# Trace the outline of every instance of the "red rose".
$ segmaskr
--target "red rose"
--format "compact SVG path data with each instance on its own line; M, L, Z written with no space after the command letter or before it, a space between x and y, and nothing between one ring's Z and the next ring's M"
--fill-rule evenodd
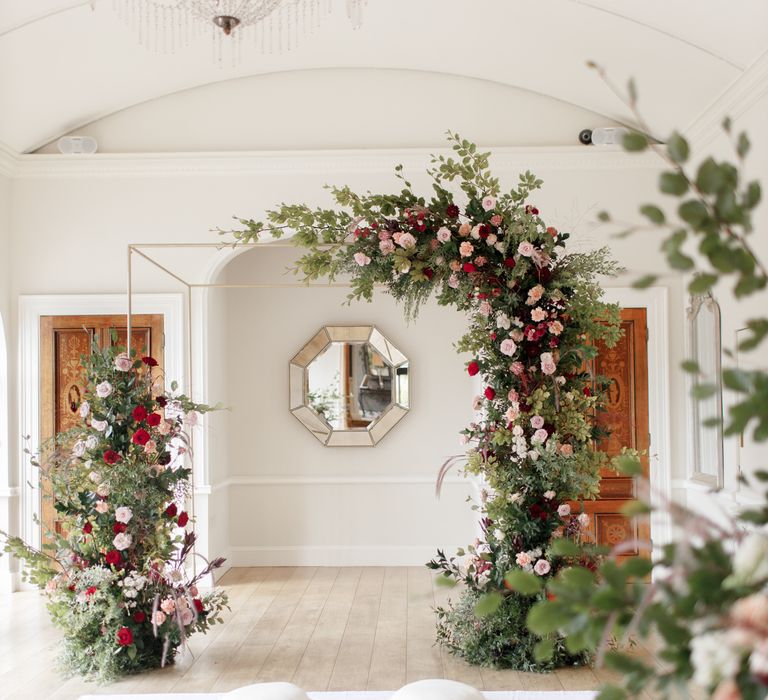
M185 527L187 524L189 520L189 516L188 515L185 511L183 511L179 514L177 522L180 528L181 527Z
M106 450L103 454L103 458L104 462L111 465L117 463L121 458L117 452L113 450Z
M132 438L132 443L143 446L150 440L150 435L145 429L141 428L136 430Z
M553 237L557 236L558 232L556 228L552 227L548 227L546 230L548 234L552 236Z
M197 598L196 598L194 599L193 600L193 604L197 613L201 615L204 611L204 609L203 604L201 600Z
M82 532L87 535L91 533L93 528L92 523L90 522L86 522L82 528Z
M151 367L155 367L159 364L158 363L156 359L150 356L144 356L146 357L142 357L142 362L148 366Z
M490 401L492 401L495 397L496 393L494 389L490 386L486 388L484 393L486 398Z
M133 641L133 635L131 629L127 627L123 627L118 630L117 635L117 641L120 646L128 646L132 645Z
M583 394L588 397L590 397L592 394L590 387L586 386L585 386L583 390Z
M147 418L148 412L144 406L140 405L135 407L132 412L133 419L137 422L140 422Z
M105 560L108 565L113 566L117 566L122 562L122 557L119 551L115 550L110 550L105 556Z
M481 292L477 294L477 298L481 300L484 300L488 298L488 294L484 292Z
M136 611L133 615L133 621L140 624L146 621L146 615L144 612L140 611Z
M450 218L458 218L460 211L458 206L454 204L449 204L446 209L446 215Z
M467 273L471 273L476 271L476 266L472 263L466 262L468 263L464 263L462 270Z
M160 395L155 398L155 400L160 407L165 407L167 404L167 400L165 396Z
M153 412L147 416L147 424L151 427L155 427L159 425L162 419L161 415Z
M175 503L171 503L166 509L165 511L165 515L171 518L175 517L177 514L177 507Z
M115 534L122 533L126 532L127 528L127 525L123 523L117 522L113 525L113 531Z
M479 364L475 361L471 361L467 367L467 371L470 376L475 376L479 371Z
M513 269L516 265L516 263L513 257L507 257L504 261L504 266L510 269Z

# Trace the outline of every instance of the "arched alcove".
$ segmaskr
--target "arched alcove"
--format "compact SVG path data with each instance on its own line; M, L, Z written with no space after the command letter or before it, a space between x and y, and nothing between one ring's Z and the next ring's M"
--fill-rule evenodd
M444 459L461 451L457 434L471 416L472 388L462 375L463 361L451 345L465 331L465 320L453 310L427 303L417 321L408 326L391 296L378 293L373 304L346 304L347 288L287 286L217 288L207 289L208 395L232 409L210 417L209 448L212 490L209 512L212 551L228 551L231 565L283 564L350 565L421 564L433 555L436 547L451 549L472 540L475 530L474 516L464 503L472 484L450 479L439 502L435 497L435 476ZM322 325L376 324L412 361L412 410L375 448L327 448L320 444L289 412L288 367L290 359ZM229 259L211 282L224 285L285 285L294 279L283 274L298 254L293 248L262 246Z

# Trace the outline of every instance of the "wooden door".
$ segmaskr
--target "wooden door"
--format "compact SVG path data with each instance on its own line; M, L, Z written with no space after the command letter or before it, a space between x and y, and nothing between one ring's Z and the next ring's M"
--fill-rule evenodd
M647 333L646 308L627 308L621 310L621 324L624 332L621 339L614 348L606 348L602 343L598 344L599 354L595 361L595 373L610 380L606 410L598 415L597 423L610 431L610 436L601 442L597 448L615 456L624 446L647 452L649 447ZM600 495L596 501L586 501L583 508L591 517L592 533L598 543L611 546L632 540L650 541L650 527L648 518L631 520L622 515L621 509L626 503L635 499L637 494L635 479L604 469L601 474ZM622 558L639 556L650 557L650 552L633 547ZM644 477L648 477L648 454L642 456Z
M41 394L41 439L46 441L58 433L80 425L79 407L83 397L85 381L81 357L90 353L92 338L96 339L100 348L109 347L112 343L112 330L117 334L117 345L125 346L127 336L126 315L100 315L80 316L44 316L40 318ZM151 354L158 362L158 369L162 368L164 340L162 315L134 315L131 332L131 346L140 355ZM50 533L62 531L51 496L50 482L43 479L41 485L41 500L40 507L43 542L50 541Z

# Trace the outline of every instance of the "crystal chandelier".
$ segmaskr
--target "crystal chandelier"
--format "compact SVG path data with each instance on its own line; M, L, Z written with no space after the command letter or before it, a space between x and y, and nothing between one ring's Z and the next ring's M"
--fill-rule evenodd
M214 57L220 64L225 51L231 54L233 64L239 62L243 45L250 43L262 52L277 53L295 48L300 38L318 27L322 16L333 12L334 0L113 0L113 6L122 20L138 34L140 43L147 48L164 53L174 53L188 44L195 37L206 31L210 31ZM362 10L368 0L340 0L346 4L346 12L354 29L362 25Z

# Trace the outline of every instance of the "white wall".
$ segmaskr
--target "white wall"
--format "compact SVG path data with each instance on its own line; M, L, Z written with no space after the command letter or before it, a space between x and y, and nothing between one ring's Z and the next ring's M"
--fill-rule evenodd
M456 431L468 420L472 388L450 344L462 333L462 319L450 309L428 308L414 326L407 329L387 298L369 306L340 307L343 293L298 291L228 291L209 295L206 400L229 403L233 410L208 419L208 443L197 459L209 458L198 484L198 514L208 556L231 546L232 563L420 563L437 547L468 543L475 535L469 507L462 502L465 486L451 485L440 503L434 501L432 479L444 456L457 452ZM13 189L14 274L11 292L14 302L19 294L121 292L125 287L125 252L128 242L219 241L209 228L231 223L231 215L258 216L274 202L293 201L328 204L325 182L348 183L357 189L388 190L397 186L390 170L401 161L417 187L426 189L427 151L391 152L137 156L104 156L86 159L39 156L22 157ZM366 450L333 450L321 447L286 410L287 361L321 324L375 320L414 360L414 410L378 447ZM611 238L611 230L592 226L597 210L609 207L618 219L634 219L637 202L652 198L659 164L648 156L632 157L605 149L498 149L495 163L504 183L513 185L520 171L531 168L545 180L545 188L532 198L551 225L574 231L575 249L608 244L630 272L627 277L607 283L625 287L634 275L664 268L655 240ZM670 454L659 456L665 466L684 478L684 390L674 374L671 387L672 442ZM157 253L164 263L200 283L211 261L227 254L206 249ZM136 262L136 291L145 292L179 288L143 263ZM682 357L682 305L669 311L670 364L675 367ZM229 265L226 277L251 276L249 253ZM670 300L683 298L679 279L666 279ZM282 279L283 263L269 262L274 276Z

